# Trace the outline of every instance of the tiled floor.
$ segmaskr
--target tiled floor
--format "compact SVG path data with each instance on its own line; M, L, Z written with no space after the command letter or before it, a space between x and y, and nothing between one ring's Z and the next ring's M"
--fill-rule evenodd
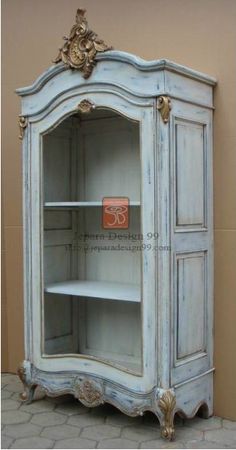
M197 418L183 422L180 418L176 421L176 440L170 443L160 439L158 420L151 414L147 414L142 417L134 418L127 417L111 406L106 405L89 410L83 406L71 396L65 396L57 398L42 398L42 393L37 393L38 400L29 405L22 404L19 399L19 394L22 390L22 386L16 375L8 374L2 374L2 448L41 448L71 448L82 449L98 448L102 449L111 448L142 448L236 448L236 423L216 417L206 420Z

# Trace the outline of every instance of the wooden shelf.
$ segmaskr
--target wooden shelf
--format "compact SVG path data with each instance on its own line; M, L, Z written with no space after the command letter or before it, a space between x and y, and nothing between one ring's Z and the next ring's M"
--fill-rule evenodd
M44 203L44 207L50 209L58 208L62 209L67 208L89 207L98 207L102 206L102 201L91 201L87 202L46 202ZM130 201L129 206L140 206L140 201Z
M54 283L49 284L45 286L45 292L49 293L69 295L73 296L90 297L101 299L106 299L123 301L134 302L140 302L141 298L141 294L140 287L137 285L112 282L94 281L70 280L72 281L66 281Z

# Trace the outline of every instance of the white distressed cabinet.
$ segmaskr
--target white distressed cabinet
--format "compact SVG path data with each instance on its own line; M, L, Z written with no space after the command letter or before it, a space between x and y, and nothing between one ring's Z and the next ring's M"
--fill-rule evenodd
M24 385L23 400L31 402L36 386L41 386L49 396L71 393L86 406L94 407L105 402L111 403L128 415L135 416L151 411L159 418L163 437L174 438L173 418L176 412L185 417L193 417L199 410L206 417L212 415L213 394L212 385L214 368L212 359L213 331L212 312L213 302L212 120L214 79L208 76L166 60L145 61L131 54L112 50L89 29L83 10L78 10L75 24L56 60L56 64L39 77L32 86L16 90L22 98L22 111L19 121L23 150L24 198L24 248L25 360L17 371ZM102 228L103 197L129 198L129 223L127 228Z

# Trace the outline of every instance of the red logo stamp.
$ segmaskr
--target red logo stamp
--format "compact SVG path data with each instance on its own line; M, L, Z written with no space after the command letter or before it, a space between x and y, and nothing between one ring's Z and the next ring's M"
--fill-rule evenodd
M127 229L129 226L129 199L126 197L103 197L103 229Z

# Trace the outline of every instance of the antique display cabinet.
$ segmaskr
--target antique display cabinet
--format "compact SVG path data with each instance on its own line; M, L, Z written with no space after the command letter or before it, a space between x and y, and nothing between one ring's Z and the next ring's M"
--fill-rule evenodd
M213 78L167 60L145 61L131 54L112 50L89 29L84 10L78 9L75 23L53 66L39 77L32 86L16 90L22 98L22 112L19 118L20 131L23 147L24 200L24 244L25 360L17 371L24 385L23 401L31 402L36 386L41 386L49 397L71 393L86 406L93 407L108 402L130 416L142 415L151 410L160 420L163 438L174 439L174 415L178 413L185 417L192 417L199 411L206 417L212 415L213 391L213 370L212 351L213 341L212 304L213 299L212 142ZM103 223L105 210L116 219ZM126 211L124 228L123 215L120 211ZM122 220L115 222L120 213Z

